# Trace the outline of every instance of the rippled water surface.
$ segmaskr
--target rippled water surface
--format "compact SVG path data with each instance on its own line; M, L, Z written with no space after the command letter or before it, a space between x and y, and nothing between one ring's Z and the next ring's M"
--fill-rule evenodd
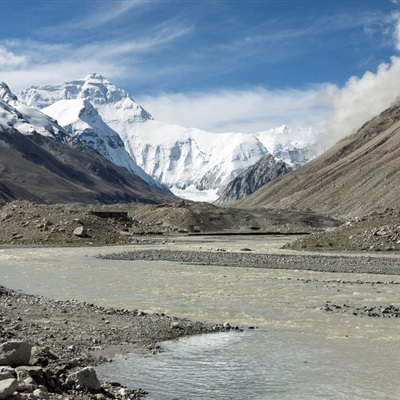
M100 367L99 374L105 378L119 381L135 388L140 387L150 392L149 399L400 399L400 385L398 381L400 366L398 345L400 338L400 319L365 318L324 312L320 310L328 300L338 304L381 305L400 304L400 292L399 277L347 274L343 275L309 272L185 265L167 262L111 261L94 258L97 253L107 253L108 249L66 249L0 249L0 283L8 287L54 298L83 300L109 306L167 313L171 315L214 322L226 322L245 327L252 326L258 329L188 338L162 344L166 351L155 356L124 355L117 356L114 362ZM357 284L359 279L369 282L380 281L380 284ZM112 248L113 253L124 248ZM338 283L342 279L347 283Z

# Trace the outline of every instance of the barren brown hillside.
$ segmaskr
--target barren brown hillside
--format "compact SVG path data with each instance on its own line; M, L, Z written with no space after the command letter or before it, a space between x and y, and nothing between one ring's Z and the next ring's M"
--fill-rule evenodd
M395 207L399 205L400 190L400 106L393 106L368 122L356 133L343 139L319 157L295 171L267 184L251 195L238 203L237 207L252 208L256 207L279 208L293 207L297 209L311 208L312 210L340 217L361 215L374 211L381 211L388 207Z
M73 202L92 203L138 202L149 203L161 203L177 200L175 196L155 187L149 185L137 176L110 162L91 149L77 144L73 145L37 134L27 136L11 129L7 131L0 129L0 205L18 199L24 199L40 203L52 204Z

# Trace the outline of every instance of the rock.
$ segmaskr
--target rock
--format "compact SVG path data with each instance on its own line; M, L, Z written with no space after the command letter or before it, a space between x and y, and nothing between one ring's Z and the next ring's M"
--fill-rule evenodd
M0 380L11 379L17 378L17 376L16 372L13 368L9 367L0 367Z
M80 226L76 228L75 229L73 232L74 235L80 237L87 237L88 235L86 230L85 227L81 226Z
M31 364L36 365L46 366L49 364L49 360L57 360L59 357L54 354L50 351L48 347L36 347L36 346L32 348L31 357Z
M32 394L33 394L34 397L41 400L45 400L49 399L49 394L47 390L44 386L40 386L40 387L34 390Z
M18 383L17 379L6 379L0 381L0 400L6 399L7 398L13 394L14 392L18 387Z
M28 377L34 378L36 382L39 379L43 379L44 373L44 369L40 366L20 366L15 369L16 372L19 380L22 380Z
M7 342L0 345L0 365L7 365L13 367L17 367L23 365L28 365L30 361L32 345L26 342Z
M81 370L76 372L70 376L68 380L74 382L79 385L83 386L87 388L95 390L99 390L101 387L101 385L97 377L97 375L95 369L91 367L86 367Z

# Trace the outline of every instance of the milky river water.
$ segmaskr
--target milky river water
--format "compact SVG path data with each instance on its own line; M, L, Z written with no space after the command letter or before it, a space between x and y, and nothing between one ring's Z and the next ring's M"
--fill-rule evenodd
M75 299L118 308L138 309L148 312L161 312L174 316L218 323L225 322L245 328L243 332L231 332L199 336L162 343L165 352L155 355L126 354L116 356L114 361L98 367L98 374L105 379L118 381L133 388L141 387L149 392L150 399L400 399L400 318L372 318L326 312L321 309L328 300L335 304L376 305L400 305L400 276L322 273L317 272L187 265L169 262L117 261L98 259L96 255L119 251L133 250L133 247L92 248L0 249L0 285L57 299Z

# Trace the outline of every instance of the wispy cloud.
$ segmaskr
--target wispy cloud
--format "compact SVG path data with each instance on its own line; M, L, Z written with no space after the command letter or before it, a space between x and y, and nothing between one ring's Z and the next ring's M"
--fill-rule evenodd
M126 15L130 11L135 8L145 3L141 0L132 0L128 1L114 1L110 2L98 3L96 5L102 8L94 12L91 12L89 16L80 19L74 22L70 23L72 28L77 29L90 29L97 28L110 23Z
M16 55L12 52L7 50L4 46L0 46L0 71L2 71L15 68L19 68L27 64L28 60L28 56L20 56Z
M395 22L394 27L394 41L396 50L400 51L400 12L396 12L394 13L393 14L393 18Z
M71 79L82 77L92 72L98 72L110 78L125 76L125 72L129 70L131 75L136 72L139 77L153 68L163 68L153 65L150 69L145 61L145 57L162 50L170 44L191 32L191 27L164 23L140 35L125 35L117 38L80 44L69 42L52 43L29 39L24 40L20 39L5 40L0 47L0 70L9 70L8 74L2 74L2 80L8 79L8 84L16 90L21 90L30 79L29 85L44 83L45 78L49 83L55 83L55 79L58 75L58 83ZM141 65L141 73L138 65Z

